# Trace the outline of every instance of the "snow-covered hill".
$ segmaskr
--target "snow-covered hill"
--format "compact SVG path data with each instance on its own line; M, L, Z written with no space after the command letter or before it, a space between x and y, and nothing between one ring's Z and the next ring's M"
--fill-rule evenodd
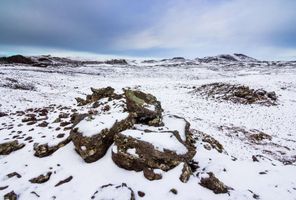
M78 199L195 199L267 199L296 199L296 61L260 61L241 54L217 56L191 60L179 57L171 59L157 60L81 60L48 56L22 57L0 60L0 148L0 195L8 199ZM94 90L100 88L109 88L105 90ZM142 107L130 103L139 103Z

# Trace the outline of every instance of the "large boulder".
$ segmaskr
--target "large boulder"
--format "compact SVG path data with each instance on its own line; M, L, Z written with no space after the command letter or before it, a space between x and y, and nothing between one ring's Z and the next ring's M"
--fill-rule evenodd
M130 112L136 113L137 115L136 119L138 124L139 123L145 124L153 126L158 126L162 125L162 111L161 104L156 98L156 97L150 94L135 90L124 90L124 94L126 98L127 104L127 110Z
M130 128L134 125L134 114L126 112L125 103L124 99L116 99L109 101L106 98L99 101L97 110L96 114L86 115L88 116L81 117L81 121L77 123L75 127L72 129L70 134L76 150L79 155L88 163L97 161L99 159L104 156L106 152L113 142L115 134Z
M116 135L114 141L114 145L112 149L112 160L120 167L129 170L141 171L148 168L155 169L160 169L164 171L168 171L178 165L182 162L187 163L192 159L195 154L195 150L189 130L189 123L182 118L174 116L164 116L163 120L164 126L160 127L154 127L136 124L132 129L124 131Z

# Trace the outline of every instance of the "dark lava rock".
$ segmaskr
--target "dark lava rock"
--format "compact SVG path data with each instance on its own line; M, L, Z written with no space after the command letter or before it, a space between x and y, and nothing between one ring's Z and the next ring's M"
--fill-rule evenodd
M275 92L268 92L262 89L256 90L252 89L247 86L230 84L226 83L210 83L212 84L207 84L203 85L198 88L196 88L193 92L201 95L215 99L227 101L230 101L234 103L245 104L258 104L262 105L267 106L277 105L277 100L278 98Z
M13 191L10 192L4 195L4 200L17 200L18 199L18 195Z
M64 127L68 125L72 123L70 122L68 122L64 121L59 124L61 125L59 126Z
M162 179L162 175L154 172L154 170L149 168L144 168L143 171L144 177L147 179L152 181L153 180L158 180Z
M58 182L55 186L56 187L57 187L63 184L70 182L73 178L73 176L69 176L69 177L65 179Z
M112 160L120 167L129 170L141 171L148 168L155 169L160 169L164 171L167 171L173 168L182 162L187 163L192 159L196 152L190 138L189 127L181 118L172 118L165 116L164 119L164 127L160 128L152 127L144 125L136 125L133 129L124 131L116 135L114 141L114 146L112 150ZM154 142L144 138L154 138L158 145L154 146ZM180 126L180 130L174 130L172 125ZM167 143L175 143L174 148L167 145ZM157 129L162 129L161 131Z
M69 113L60 113L59 116L59 118L68 118L69 117Z
M118 185L110 184L101 186L93 195L91 198L91 199L95 200L112 199L116 199L119 197L127 197L127 199L125 200L135 200L135 195L133 190L124 183L120 184L122 185Z
M8 188L10 186L6 185L8 186L0 186L0 190L4 190Z
M88 163L97 161L99 159L104 156L106 152L113 142L115 134L132 127L134 123L134 114L122 113L119 116L116 112L114 115L110 114L93 116L89 116L84 119L74 127L70 133L76 152ZM95 132L90 134L88 131L84 132L81 127L88 127L93 128L97 127ZM111 123L111 127L109 127L109 123ZM108 122L105 125L104 122Z
M14 151L18 150L24 147L26 145L22 143L20 145L18 141L19 140L15 140L13 141L0 144L0 155L7 155Z
M46 143L47 144L40 144L42 145L36 144L34 144L34 152L35 150L34 156L39 157L44 157L48 156L52 154L60 148L61 148L66 145L71 141L71 138L69 137L64 140L60 142L56 145L52 146L50 146Z
M138 191L138 196L140 197L144 197L145 195L145 193L141 191Z
M34 62L31 58L22 56L23 55L13 55L15 56L5 57L0 58L0 63L3 62L3 63L14 64L33 64Z
M113 60L109 60L105 61L106 64L117 65L127 65L128 64L126 60L124 59L111 59Z
M174 188L173 188L169 191L175 195L179 194L178 193L178 191Z
M91 88L92 93L91 95L87 95L85 100L81 98L76 98L76 100L78 104L78 106L82 106L87 104L95 102L103 98L109 97L107 98L113 98L117 99L121 96L114 93L114 88L110 87L105 87L107 88L94 89L96 88Z
M49 123L45 121L42 122L36 126L43 127L47 127Z
M61 133L57 135L57 138L62 138L66 135L65 134Z
M8 178L11 178L15 176L18 178L19 178L23 177L18 173L17 172L13 172L6 175Z
M28 116L22 119L22 122L32 122L32 121L36 122L37 120L34 114L29 116Z
M227 193L229 189L229 187L227 186L217 178L215 176L212 172L210 172L208 173L209 177L205 178L201 178L200 185L211 190L216 194L225 193Z
M32 184L33 183L39 184L47 182L49 180L52 173L53 172L47 172L47 174L45 175L42 174L37 177L33 178L29 180Z
M189 164L185 163L184 163L183 167L182 172L179 178L181 182L186 183L187 183L189 179L192 174L192 170Z
M9 115L7 113L1 112L0 113L0 117L3 117Z
M162 111L161 104L156 98L156 97L150 94L139 91L133 90L124 90L124 94L126 98L127 104L127 110L130 112L136 113L137 115L137 123L140 123L149 125L154 126L158 126L162 125Z
M220 153L225 152L223 145L217 140L211 136L207 134L197 130L193 129L191 129L191 130L195 136L197 140L199 140L203 142L204 144L204 148L208 150L215 149Z

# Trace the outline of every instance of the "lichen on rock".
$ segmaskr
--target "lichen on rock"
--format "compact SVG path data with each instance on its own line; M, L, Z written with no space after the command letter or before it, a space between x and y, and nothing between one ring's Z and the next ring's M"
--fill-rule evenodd
M136 122L139 123L146 124L152 126L158 126L162 125L162 111L161 104L157 99L156 97L150 94L137 90L131 90L127 89L123 91L126 98L127 108L129 112L137 113Z
M11 152L16 151L24 147L26 145L22 143L17 142L19 141L18 140L14 140L12 141L0 144L0 155L9 155Z

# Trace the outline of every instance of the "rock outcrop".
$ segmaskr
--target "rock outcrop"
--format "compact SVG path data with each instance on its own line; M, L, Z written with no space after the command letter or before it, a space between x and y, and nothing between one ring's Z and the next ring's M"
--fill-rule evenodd
M183 118L172 115L162 115L163 110L160 103L155 96L136 90L124 89L124 95L115 94L113 88L107 87L108 88L97 89L91 88L93 94L87 96L86 100L78 100L79 106L87 106L92 108L91 114L76 115L75 125L70 134L75 147L76 152L88 163L96 161L105 155L110 146L114 143L112 150L112 160L120 167L128 170L143 171L145 177L150 180L156 180L162 178L161 174L155 173L153 169L158 169L168 171L183 162L185 167L180 178L181 181L187 182L191 174L189 162L196 153L192 134L190 130L190 124Z
M33 64L34 62L31 58L20 55L13 55L15 56L5 57L0 58L0 63L3 62L1 63L16 64Z
M182 118L174 116L164 116L163 121L163 127L154 127L136 124L132 129L124 131L116 135L114 141L114 145L112 151L112 160L120 167L129 170L141 171L147 169L160 169L164 171L167 171L173 168L182 162L187 163L190 161L195 154L195 149L192 142L191 134L189 130L189 123Z
M83 159L87 162L94 162L104 156L106 152L113 142L115 134L130 128L134 125L134 114L125 111L125 103L124 99L115 99L108 101L107 99L102 99L101 101L97 101L98 105L96 114L90 114L82 119L72 130L70 134L76 150ZM108 107L108 109L104 108Z
M224 83L213 83L209 84L206 84L201 86L197 88L193 91L195 93L206 97L207 98L211 98L219 100L228 101L235 103L242 104L258 104L268 106L277 105L277 102L278 98L275 92L268 92L262 89L257 89L259 90L252 89L247 86Z

